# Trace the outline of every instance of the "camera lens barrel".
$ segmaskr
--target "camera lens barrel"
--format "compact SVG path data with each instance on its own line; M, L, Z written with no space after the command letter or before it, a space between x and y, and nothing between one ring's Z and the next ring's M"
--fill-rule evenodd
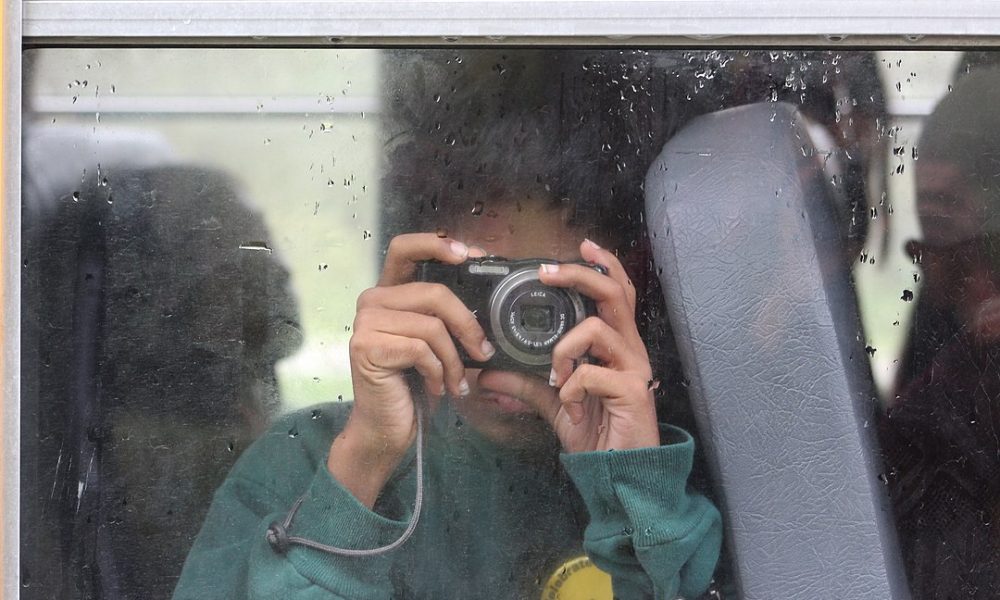
M552 349L561 336L587 316L583 297L576 290L546 286L539 280L537 267L529 267L512 272L495 287L489 301L489 320L496 342L505 353L515 360L526 365L537 366L550 364Z

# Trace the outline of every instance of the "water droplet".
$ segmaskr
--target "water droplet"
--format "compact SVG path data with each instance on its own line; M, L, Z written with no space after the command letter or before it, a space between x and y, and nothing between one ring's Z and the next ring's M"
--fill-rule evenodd
M73 192L72 193L72 198L74 202L79 202L81 196L79 191L75 191Z
M299 432L297 428L297 426L293 426L289 431L288 429L288 437L292 438L296 438L299 434Z
M368 230L363 230L363 240L367 240L372 238L373 236L372 232Z
M870 345L866 345L865 350L866 353L870 356L874 356L876 349Z
M311 419L316 420L320 418L322 414L320 409L313 409L311 412Z
M239 249L244 250L257 251L261 251L266 252L269 254L273 252L266 242L260 241L253 241L249 242L246 242L239 245Z
M448 231L446 228L442 227L438 227L436 231L436 235L440 238L444 238L448 237Z
M900 299L906 302L913 301L914 295L912 291L908 289L904 289Z
M471 212L472 216L479 216L483 214L484 208L484 203L480 201L476 201L473 206Z

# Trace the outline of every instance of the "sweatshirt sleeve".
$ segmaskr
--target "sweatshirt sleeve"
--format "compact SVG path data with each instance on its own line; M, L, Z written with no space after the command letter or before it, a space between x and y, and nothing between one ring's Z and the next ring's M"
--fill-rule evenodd
M328 473L323 448L333 436L318 434L320 440L311 448L308 440L298 440L288 435L289 423L280 424L249 448L215 495L212 506L185 564L173 599L262 599L285 598L290 600L391 598L388 557L339 557L294 544L281 554L264 537L271 522L283 522L296 499L304 499L288 530L287 534L342 548L369 549L389 544L402 534L411 515L403 514L399 520L383 517L360 503ZM304 437L310 435L307 424L293 422L290 426Z
M585 550L597 566L611 575L616 598L627 600L642 598L672 599L678 597L697 597L709 586L721 550L722 530L720 513L708 499L689 490L687 483L693 460L694 441L688 433L676 427L663 426L662 433L666 443L658 447L619 451L582 452L561 455L562 463L584 499L590 518L584 541Z

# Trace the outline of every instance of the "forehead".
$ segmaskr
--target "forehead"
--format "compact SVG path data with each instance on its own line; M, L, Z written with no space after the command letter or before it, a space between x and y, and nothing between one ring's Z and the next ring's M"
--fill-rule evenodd
M475 201L465 210L459 210L447 218L447 234L468 244L480 246L489 253L514 258L526 258L530 257L568 259L577 258L578 247L584 236L583 228L568 224L565 210L559 206L545 201L511 199L498 201Z

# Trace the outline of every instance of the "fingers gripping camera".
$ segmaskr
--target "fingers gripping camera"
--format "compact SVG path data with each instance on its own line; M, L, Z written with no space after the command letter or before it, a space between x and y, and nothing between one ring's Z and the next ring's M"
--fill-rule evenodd
M589 316L597 315L593 300L572 289L554 287L542 284L538 277L539 265L559 262L545 259L508 260L501 257L472 258L457 266L430 261L421 263L416 277L421 281L439 283L451 289L476 316L487 335L498 351L487 363L473 360L457 345L464 366L474 368L532 372L547 378L551 365L551 351L563 335ZM599 265L577 262L603 273L607 271Z

